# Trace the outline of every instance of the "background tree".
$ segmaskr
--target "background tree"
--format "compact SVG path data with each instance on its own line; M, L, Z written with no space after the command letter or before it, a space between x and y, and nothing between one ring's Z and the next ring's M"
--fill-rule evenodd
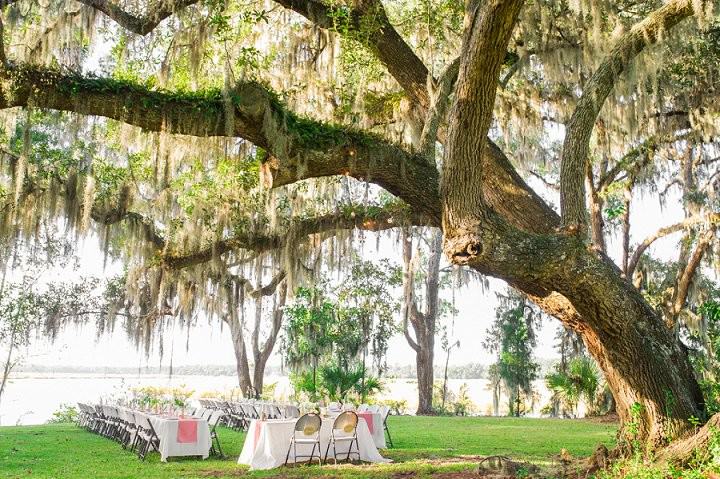
M418 408L415 414L424 415L433 414L433 402L435 342L440 313L440 301L439 294L441 278L440 273L442 250L442 233L438 230L431 233L426 264L422 264L419 244L415 252L413 246L413 236L408 232L404 232L402 236L403 258L404 262L403 279L404 299L402 316L403 324L403 332L408 343L415 352L416 358L416 370L418 385ZM416 238L421 243L426 237L420 234ZM418 286L422 286L421 295L416 292ZM410 334L410 326L415 336Z
M497 387L501 384L508 398L509 415L518 417L526 412L527 408L524 404L528 399L532 400L534 392L532 382L537 379L540 367L534 359L532 350L536 345L534 330L539 319L536 313L523 297L511 291L507 296L497 295L501 302L496 313L496 319L487 333L484 345L491 351L497 353L497 361L492 366L491 379L496 385L494 395L498 395Z
M62 327L69 323L78 323L110 314L98 292L102 288L97 279L80 277L75 281L58 281L53 278L68 272L76 271L77 266L71 239L59 234L54 225L45 225L37 238L18 238L9 243L0 244L0 259L4 265L0 283L0 402L7 387L12 371L23 360L23 349L30 345L33 340L43 337L51 342Z
M327 284L311 288L300 288L296 293L295 301L285 309L288 318L283 339L283 354L286 362L297 375L295 384L316 395L324 388L331 398L344 399L351 388L363 396L378 389L377 379L365 375L369 368L367 362L368 354L372 358L375 372L381 376L386 367L385 360L389 339L396 331L394 320L397 304L390 294L388 287L398 284L397 270L385 262L379 264L355 259L348 276L334 288Z
M222 317L230 332L236 359L236 368L240 387L246 396L258 398L263 392L265 369L281 331L287 294L287 285L284 279L284 272L280 272L265 285L253 286L248 280L234 281L229 279L224 288L228 307ZM245 318L246 310L245 295L254 300L254 320L250 329ZM262 336L265 316L269 317L270 327L263 341ZM251 375L249 357L253 358ZM271 302L269 308L266 300L269 296Z
M418 383L418 415L434 414L433 403L435 345L437 334L442 331L441 319L453 311L453 305L440 298L440 292L449 287L460 289L476 278L464 270L456 268L442 268L442 235L440 230L423 231L419 228L413 229L402 229L401 237L403 252L403 307L402 312L403 330L406 340L416 354L416 372ZM443 338L443 350L447 352L444 374L446 384L451 343L445 334ZM441 402L444 404L447 387L445 383Z

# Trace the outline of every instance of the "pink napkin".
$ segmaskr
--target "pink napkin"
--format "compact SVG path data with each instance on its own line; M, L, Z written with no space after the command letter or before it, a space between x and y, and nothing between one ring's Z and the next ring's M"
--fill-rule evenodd
M371 434L375 433L374 432L373 414L368 412L358 412L357 414L360 418L364 419L368 426L368 428Z
M253 450L257 447L262 427L263 421L261 420L257 420L256 422L255 420L254 437L254 445Z
M198 422L193 419L181 419L178 421L177 438L177 443L197 443L198 439L197 437L198 433Z

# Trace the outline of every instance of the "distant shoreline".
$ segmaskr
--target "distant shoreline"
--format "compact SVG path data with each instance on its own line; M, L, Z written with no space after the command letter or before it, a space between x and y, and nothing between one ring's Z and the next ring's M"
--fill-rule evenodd
M19 377L23 374L40 374L59 375L63 374L90 375L103 375L109 377L116 375L126 376L131 375L135 377L144 376L215 376L219 377L230 376L237 376L236 367L232 365L185 365L175 366L171 369L165 366L123 367L49 366L28 364L19 366L15 371L13 377ZM479 363L469 363L465 364L451 365L448 369L448 379L487 379L486 373L489 366ZM388 379L416 379L415 367L411 365L390 365L382 376ZM267 366L265 376L275 376L284 377L289 375L289 370L276 366ZM541 376L552 369L555 359L540 359L541 371ZM442 379L445 373L444 369L436 365L434 371L436 379Z

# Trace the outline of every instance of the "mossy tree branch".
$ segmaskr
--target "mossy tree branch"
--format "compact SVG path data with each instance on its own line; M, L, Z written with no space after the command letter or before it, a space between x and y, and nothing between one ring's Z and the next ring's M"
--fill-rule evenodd
M656 241L671 234L700 225L707 224L714 228L720 223L720 214L711 214L707 215L698 215L687 218L682 221L659 229L655 232L644 239L636 248L628 264L626 276L631 279L641 258L648 248Z
M693 14L693 0L672 0L653 12L635 25L617 40L614 46L595 71L583 89L582 95L568 123L562 151L561 168L561 213L564 226L579 226L582 231L587 223L585 180L585 175L588 159L591 135L596 121L607 98L612 91L617 81L636 56L640 54L646 47L659 41L662 35L686 18Z
M184 93L148 89L142 86L110 79L77 76L39 67L20 65L3 71L0 108L33 105L37 107L111 118L151 131L157 131L201 137L232 136L243 138L269 152L267 167L272 176L274 186L283 186L303 179L344 174L374 182L410 204L419 205L421 212L439 222L438 171L420 155L413 154L375 135L299 117L286 109L268 89L254 82L239 82L230 94L233 108L228 108L220 90Z

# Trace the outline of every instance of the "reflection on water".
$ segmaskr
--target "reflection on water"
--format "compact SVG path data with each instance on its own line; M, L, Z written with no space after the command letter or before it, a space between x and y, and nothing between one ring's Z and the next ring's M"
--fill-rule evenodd
M184 386L199 394L203 392L226 391L237 386L236 376L174 376L170 379L165 375L152 375L67 373L63 374L20 373L13 376L0 405L0 425L29 424L44 424L62 404L74 404L78 402L90 402L122 396L132 388L146 386L174 387ZM486 379L450 379L449 390L457 394L462 384L467 384L468 395L477 407L476 414L493 415L493 396ZM385 388L379 399L407 400L409 413L417 408L417 395L416 382L410 379L385 380ZM531 416L538 416L541 408L547 404L550 396L543 381L536 381L534 385L536 392L535 405ZM265 384L277 383L275 396L279 399L286 399L291 392L288 377L268 377ZM501 397L500 414L507 413L506 399Z

